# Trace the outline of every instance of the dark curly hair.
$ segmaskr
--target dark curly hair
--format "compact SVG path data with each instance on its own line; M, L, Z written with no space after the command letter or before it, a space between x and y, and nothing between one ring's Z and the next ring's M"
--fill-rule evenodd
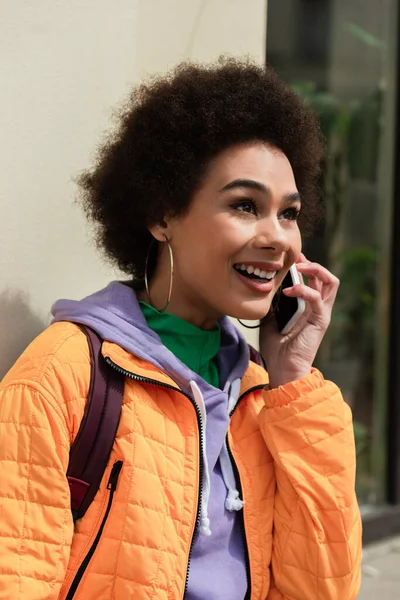
M147 227L163 221L164 217L184 215L212 159L221 151L232 145L255 140L264 141L280 149L290 161L303 205L299 223L302 231L307 233L320 211L320 170L324 147L316 118L295 93L285 85L269 67L261 67L249 61L230 58L208 65L183 63L167 76L154 77L147 83L135 88L118 116L118 126L98 152L93 169L85 172L77 179L82 191L81 200L86 214L96 225L98 245L112 262L132 277L137 289L143 285L145 258L152 239Z

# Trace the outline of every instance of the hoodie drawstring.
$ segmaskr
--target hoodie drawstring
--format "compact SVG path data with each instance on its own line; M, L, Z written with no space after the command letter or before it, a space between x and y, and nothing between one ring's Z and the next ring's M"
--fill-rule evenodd
M236 486L236 479L234 473L231 459L228 452L227 443L226 438L219 457L220 460L221 470L225 485L228 492L225 502L225 508L229 511L238 511L242 509L245 502L239 498L239 492ZM239 398L240 388L241 383L240 379L237 379L232 382L228 404L228 414L231 414Z
M210 520L208 514L208 508L210 496L210 477L206 449L206 435L207 415L204 400L201 392L196 382L192 380L190 385L195 403L199 410L202 422L201 434L202 438L202 457L203 467L202 492L200 500L201 504L200 509L200 525L199 530L202 535L211 536ZM244 501L240 499L236 485L236 481L230 456L228 452L226 438L219 457L223 479L227 490L227 496L225 502L225 508L229 511L240 511L243 507ZM240 391L240 378L232 382L228 404L228 412L231 413L237 403Z
M203 471L202 492L200 500L201 504L200 509L200 525L199 529L201 534L207 536L211 536L210 521L208 515L208 507L210 496L210 477L206 449L206 426L207 418L204 400L201 392L198 386L193 379L190 384L194 400L200 412L203 426L201 430L202 442L202 455L201 459L203 463Z

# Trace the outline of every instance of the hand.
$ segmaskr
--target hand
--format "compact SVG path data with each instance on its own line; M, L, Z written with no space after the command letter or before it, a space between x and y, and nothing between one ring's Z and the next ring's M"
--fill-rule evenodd
M302 283L283 290L282 293L290 297L303 298L306 304L306 309L293 329L286 335L280 335L274 317L266 318L260 329L260 351L267 364L271 387L276 387L298 379L310 373L312 365L322 340L331 320L332 309L340 282L335 276L319 264L308 261L302 253L296 264L299 273L308 277L309 286Z

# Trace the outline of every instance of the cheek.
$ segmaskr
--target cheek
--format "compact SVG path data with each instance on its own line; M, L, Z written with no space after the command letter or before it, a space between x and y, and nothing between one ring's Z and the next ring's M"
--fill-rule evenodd
M195 275L199 278L211 278L219 274L221 279L227 271L227 266L234 262L234 256L246 246L254 233L250 232L248 227L240 227L225 218L212 218L202 215L181 223L181 227L175 232L175 251L177 256L176 263L184 279L191 279Z
M256 234L254 227L240 225L236 223L225 221L215 228L215 230L213 234L215 239L214 242L220 249L220 254L230 257L234 257L239 252L249 244Z
M301 234L298 228L297 227L295 232L294 230L289 243L290 252L289 250L291 256L290 257L294 263L297 259L298 259L301 253L302 249L302 241Z
M214 234L205 235L202 228L197 228L186 231L184 236L180 236L179 242L175 244L176 264L176 270L186 283L203 280L207 273L212 273L215 268L215 263L217 262L218 250L218 245Z
M203 246L203 255L207 256L209 260L213 261L215 268L221 267L232 259L241 249L247 245L249 241L249 237L243 229L225 223L212 223L201 231L201 236L197 235L193 240L196 244Z
M227 284L227 278L230 272L230 267L233 262L232 257L237 249L237 247L232 245L232 239L226 239L220 232L208 231L205 239L198 235L195 236L185 244L185 250L182 245L179 249L179 262L177 265L181 276L186 283L203 291L207 288L209 292Z

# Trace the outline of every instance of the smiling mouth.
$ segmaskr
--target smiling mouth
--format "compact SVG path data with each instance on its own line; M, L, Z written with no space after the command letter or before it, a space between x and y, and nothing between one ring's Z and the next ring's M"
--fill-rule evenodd
M264 270L259 269L258 267L254 267L250 265L238 264L234 265L234 267L238 272L242 275L250 279L267 282L271 281L276 275L279 271L270 271L268 272Z

